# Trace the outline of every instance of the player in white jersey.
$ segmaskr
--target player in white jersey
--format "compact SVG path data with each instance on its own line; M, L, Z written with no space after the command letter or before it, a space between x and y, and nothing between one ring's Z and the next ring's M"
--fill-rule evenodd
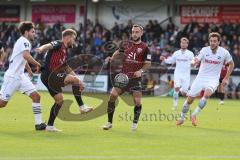
M195 59L196 64L197 64L201 63L199 71L197 76L192 85L190 90L187 94L187 99L184 103L182 110L181 116L180 117L176 124L179 125L183 124L186 115L188 111L190 106L193 102L195 97L203 90L204 90L204 94L202 98L200 100L198 105L192 115L191 114L192 125L195 126L197 125L197 121L196 117L205 106L207 102L207 99L214 93L217 88L219 83L219 79L222 67L223 67L224 63L228 63L229 65L226 75L222 81L222 85L224 86L228 83L230 75L234 67L234 63L230 54L227 50L220 46L219 47L220 41L220 37L219 33L215 32L213 32L209 34L209 40L210 46L207 47L203 47L200 52L200 53Z
M180 47L182 48L174 52L174 54L170 57L166 59L165 58L164 56L161 56L160 59L161 60L168 64L175 64L176 62L176 65L174 73L174 85L173 104L173 110L176 110L178 102L179 94L179 90L183 96L186 96L186 92L187 93L190 86L190 78L191 66L194 56L193 52L192 52L186 48L188 48L189 41L186 37L182 37L180 41Z
M10 99L14 93L18 90L27 95L32 99L32 106L35 118L35 129L38 130L45 130L46 126L46 124L42 122L41 114L40 97L39 93L37 92L35 87L32 83L29 77L25 75L24 70L26 68L30 76L32 76L32 72L30 66L27 64L30 63L39 68L40 68L40 64L35 60L33 58L30 53L31 47L31 43L29 42L34 40L35 32L34 26L32 22L24 21L19 26L19 32L20 30L22 36L18 39L14 45L13 51L11 56L9 60L9 67L7 71L5 73L3 82L0 93L0 107L5 107Z

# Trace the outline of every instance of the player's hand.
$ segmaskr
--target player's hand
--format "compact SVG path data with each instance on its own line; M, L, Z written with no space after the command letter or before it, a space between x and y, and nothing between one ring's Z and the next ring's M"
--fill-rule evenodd
M140 70L135 72L134 73L134 77L138 78L142 76L142 71Z
M105 60L105 63L107 63L111 62L112 58L113 57L108 56Z
M34 50L34 51L39 54L40 54L44 51L41 49L41 47L37 48Z
M79 83L80 90L79 88L79 90L81 93L84 89L84 85L81 80Z
M32 71L28 71L28 74L31 79L32 79L33 75L33 72Z
M164 56L160 56L160 58L158 58L162 61L164 61L166 58Z
M228 84L229 78L225 77L222 81L221 85L224 87Z
M197 59L199 58L194 57L194 58L191 63L192 63L195 68L199 67L200 63L201 62Z

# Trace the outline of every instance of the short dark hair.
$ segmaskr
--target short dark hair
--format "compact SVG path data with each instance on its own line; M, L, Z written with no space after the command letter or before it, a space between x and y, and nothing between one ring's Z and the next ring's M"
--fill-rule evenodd
M75 30L71 29L65 29L62 33L62 37L64 37L70 35L75 35L77 38L77 34Z
M185 42L189 43L189 41L187 37L183 37L179 40L182 41L187 41Z
M219 42L221 39L221 37L219 33L217 32L211 32L209 35L209 39L212 37L217 37Z
M28 21L24 21L20 23L18 28L21 34L23 35L25 32L26 31L30 31L33 27L34 29L34 24L32 22Z

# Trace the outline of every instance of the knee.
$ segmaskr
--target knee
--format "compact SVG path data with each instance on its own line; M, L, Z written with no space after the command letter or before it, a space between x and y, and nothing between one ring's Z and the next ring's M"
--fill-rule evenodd
M110 103L111 102L115 102L118 96L117 94L111 93L110 97L109 98Z
M56 95L54 98L56 104L60 105L60 107L63 103L63 96L61 95Z
M194 100L194 98L190 97L187 98L187 103L190 104L192 104Z
M2 108L6 107L6 104L8 103L2 102L4 103L0 102L0 108Z
M30 96L33 102L40 102L40 98L41 98L39 94L40 93L34 92L30 95Z
M135 106L141 106L141 99L139 98L135 98L134 100Z

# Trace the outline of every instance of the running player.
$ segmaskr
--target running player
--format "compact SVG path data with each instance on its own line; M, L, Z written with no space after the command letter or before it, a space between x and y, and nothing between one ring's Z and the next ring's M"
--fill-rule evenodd
M222 81L221 85L225 86L228 83L230 75L234 67L234 63L231 56L227 50L220 46L219 47L221 36L220 38L220 34L216 32L213 32L209 34L209 40L210 46L206 47L203 47L200 52L200 53L195 59L196 64L200 63L201 62L199 71L197 76L192 85L190 90L187 94L187 100L184 102L181 115L179 119L176 124L179 125L183 124L184 120L185 117L188 111L190 106L193 102L196 96L203 90L204 90L204 94L195 110L191 115L192 125L195 126L197 125L197 121L196 117L201 111L205 106L207 102L207 100L215 91L216 90L219 83L219 79L221 70L224 64L224 63L228 63L229 65L226 75Z
M35 129L38 130L45 130L46 126L46 124L42 122L41 112L40 97L39 93L37 92L35 87L32 83L29 77L27 77L24 73L24 69L26 68L30 75L31 77L32 73L31 69L28 64L29 62L38 68L40 68L40 64L35 60L33 58L30 53L31 48L31 44L30 42L34 40L35 35L35 31L34 26L32 22L25 21L20 23L19 28L21 35L22 35L16 42L13 49L13 52L9 60L9 67L7 71L5 73L3 83L1 88L0 103L0 107L5 107L10 99L17 90L18 90L27 95L32 99L32 105L33 111L35 118Z
M76 100L80 108L80 113L86 113L92 111L93 108L85 106L83 102L81 96L81 92L84 88L84 85L75 73L69 66L66 61L67 59L67 49L73 47L77 34L73 29L67 29L62 32L62 40L58 40L44 45L36 49L36 52L41 53L45 53L45 51L48 51L46 56L45 65L42 67L41 80L48 90L50 94L53 98L55 102L52 107L50 112L50 116L48 121L48 125L46 128L47 131L55 131L53 132L61 131L54 127L54 122L63 102L62 87L69 85L72 85L72 90Z
M164 56L160 56L160 60L161 60L168 64L172 64L176 63L176 65L174 73L174 85L173 104L173 110L176 110L178 104L179 92L180 91L183 96L186 96L186 92L187 93L190 86L190 78L191 66L194 56L193 52L192 52L186 48L188 48L189 41L186 37L182 37L180 41L180 47L182 48L174 52L174 54L170 57L166 59Z
M117 56L122 54L124 58L123 59L122 73L126 74L129 78L129 82L127 86L123 88L116 87L113 87L109 98L107 113L108 111L108 121L103 127L104 130L108 130L108 129L112 128L113 115L115 110L115 102L119 95L120 95L126 91L128 91L132 92L133 98L134 104L135 102L134 113L134 117L132 126L132 130L136 132L137 126L137 124L141 113L142 107L141 100L142 94L141 81L141 77L143 72L150 67L151 63L151 55L149 50L146 44L141 41L141 38L143 34L143 27L139 25L134 25L133 24L131 37L133 42L130 42L126 44L123 48L123 50L120 48L114 52L111 62L112 63ZM132 46L130 47L125 47L127 46ZM121 52L123 51L124 53Z

